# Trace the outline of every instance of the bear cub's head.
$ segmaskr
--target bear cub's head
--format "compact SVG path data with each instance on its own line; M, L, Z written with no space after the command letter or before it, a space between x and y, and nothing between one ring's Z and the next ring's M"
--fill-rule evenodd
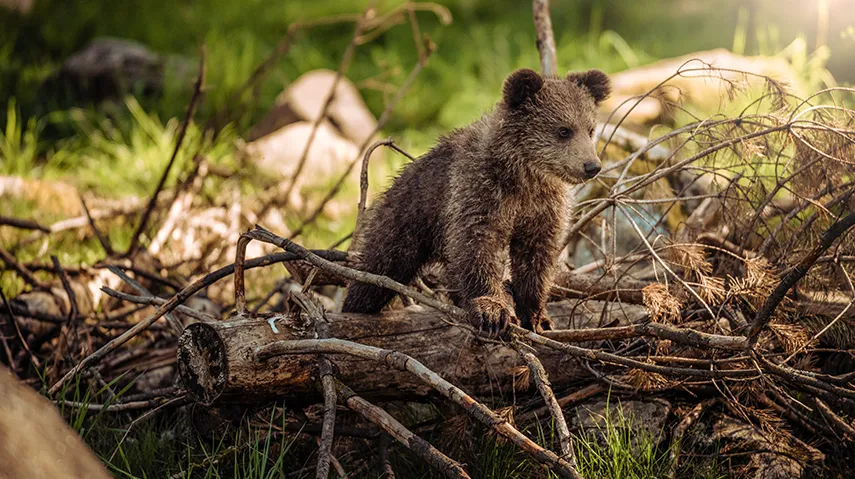
M506 125L515 131L515 149L522 148L521 157L538 172L553 175L568 183L578 183L595 177L601 169L601 163L598 157L593 139L597 109L600 103L607 98L611 90L609 77L601 71L594 69L583 72L571 72L564 78L545 78L531 69L521 69L514 72L506 79L503 90L503 100Z

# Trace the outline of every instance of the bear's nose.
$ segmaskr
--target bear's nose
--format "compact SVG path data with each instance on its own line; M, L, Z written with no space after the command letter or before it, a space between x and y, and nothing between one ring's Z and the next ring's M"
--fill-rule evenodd
M601 170L601 166L599 162L586 162L584 165L584 170L586 175L589 179L595 177Z

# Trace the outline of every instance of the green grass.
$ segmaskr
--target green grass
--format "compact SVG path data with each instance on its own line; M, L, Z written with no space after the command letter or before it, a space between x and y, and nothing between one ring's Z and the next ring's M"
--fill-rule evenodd
M286 415L280 407L271 407L255 416L251 426L249 416L234 421L234 425L207 436L196 434L190 420L190 409L164 409L136 423L130 421L139 414L90 411L85 407L72 407L59 402L60 411L117 478L139 479L168 477L273 479L283 477L314 477L314 464L317 450L313 437L279 432L285 428ZM659 436L666 432L646 433L635 417L624 411L620 404L612 408L607 404L594 432L575 433L573 437L579 470L587 479L663 479L670 476L669 442L659 443ZM426 433L423 437L463 464L473 478L487 479L524 478L558 478L555 474L540 467L516 446L480 426L469 422L469 427L454 441L442 435L449 432L441 430ZM133 383L132 378L119 378L106 385L95 388L78 379L71 381L57 396L86 405L105 404L120 400ZM441 478L442 474L426 465L408 451L393 443L391 453L392 467L401 478ZM704 461L700 455L681 464L679 477L689 479L719 479L727 477L715 454ZM549 420L529 425L523 432L544 447L557 451L559 441ZM376 468L371 467L353 477L377 479L379 473ZM394 414L408 416L407 410L397 407ZM425 406L418 408L424 414Z
M657 447L663 432L650 433L629 413L625 413L620 403L612 410L607 401L602 420L597 422L596 433L590 433L577 436L576 446L580 473L587 478L615 478L638 479L667 477L671 467L668 461L668 451L666 447Z

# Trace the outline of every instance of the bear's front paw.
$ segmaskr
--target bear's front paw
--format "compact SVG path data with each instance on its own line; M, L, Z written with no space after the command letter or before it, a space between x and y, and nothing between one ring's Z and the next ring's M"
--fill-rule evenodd
M471 324L482 332L492 336L496 336L505 332L509 324L519 324L518 320L510 307L503 301L499 298L487 296L483 296L471 300L467 308L468 318Z
M553 323L547 313L545 308L542 308L538 311L534 312L531 316L530 321L523 321L521 326L540 335L544 331L553 330Z

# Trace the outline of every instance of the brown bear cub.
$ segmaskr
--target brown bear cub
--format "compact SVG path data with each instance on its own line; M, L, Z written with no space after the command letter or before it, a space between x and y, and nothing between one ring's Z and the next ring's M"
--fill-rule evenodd
M513 72L505 81L502 99L494 110L474 123L444 136L434 148L405 167L388 191L373 205L359 242L362 247L360 270L387 276L407 285L427 262L443 261L453 301L466 310L473 325L492 334L503 331L510 322L538 332L552 327L544 309L568 222L567 185L593 178L602 170L593 139L597 107L611 93L607 74L597 70L569 74L566 78L545 78L528 68ZM354 281L348 287L343 312L375 313L381 310L395 295L390 290ZM511 281L508 289L502 279L508 255L510 259Z

